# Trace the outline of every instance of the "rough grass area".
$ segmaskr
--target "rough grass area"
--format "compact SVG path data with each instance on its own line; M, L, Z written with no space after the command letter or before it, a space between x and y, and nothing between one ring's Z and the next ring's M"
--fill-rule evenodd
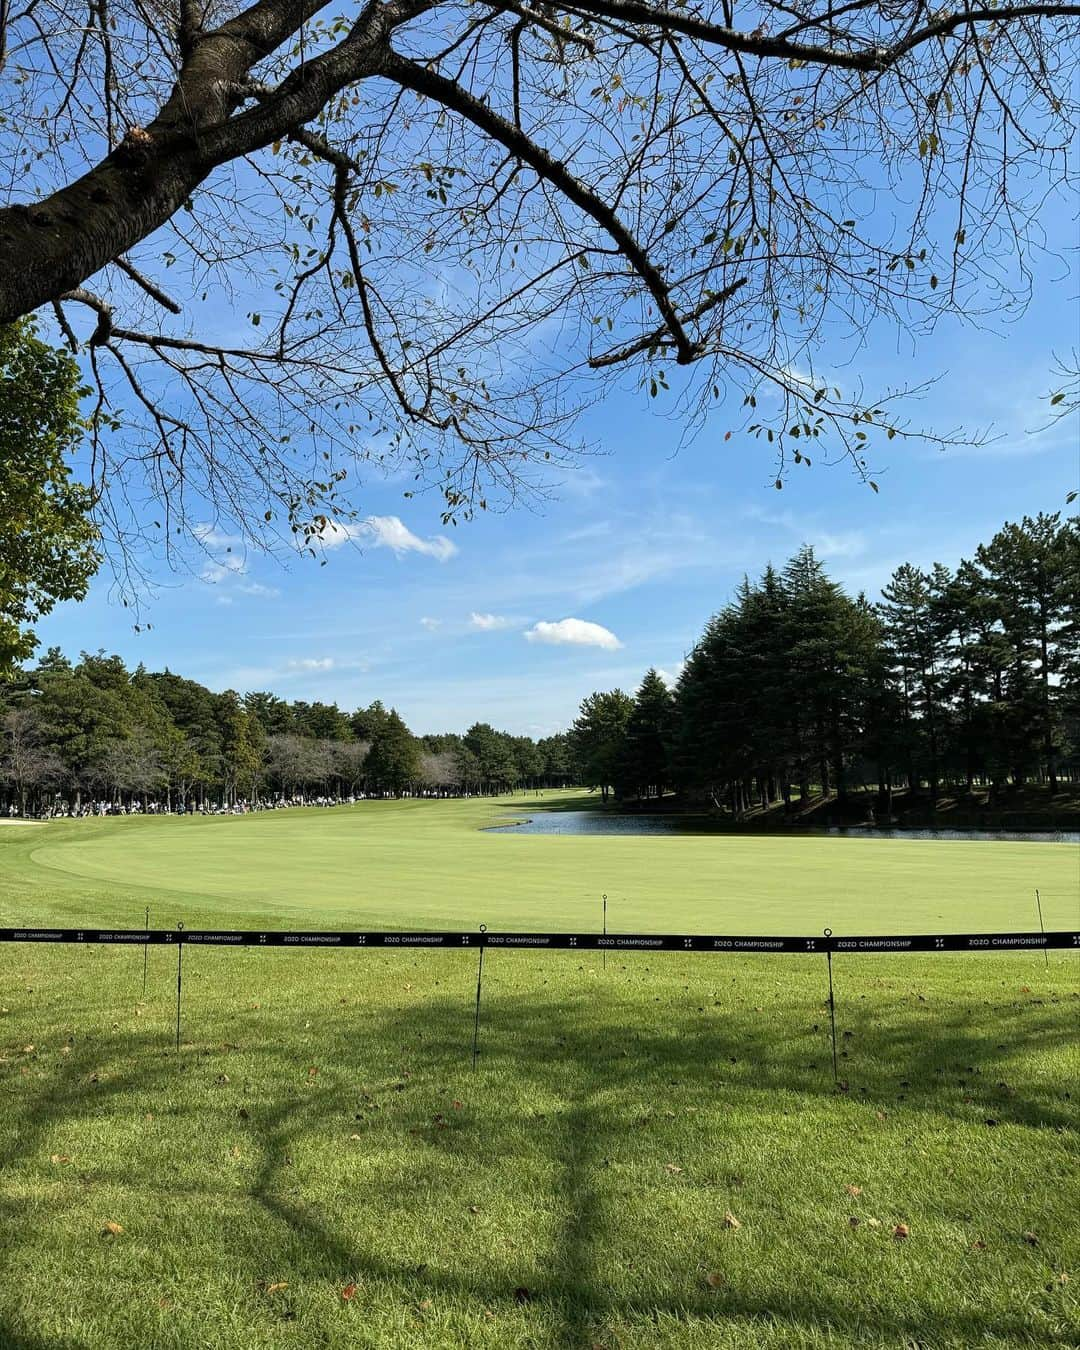
M144 1001L141 949L5 947L0 953L0 1346L6 1347L585 1347L1062 1347L1080 1344L1080 958L1065 953L954 957L836 957L844 1091L833 1087L823 957L618 956L490 951L486 956L479 1070L470 1071L477 952L186 950L183 1049L174 1054L176 952L152 948ZM1029 889L1041 880L1055 926L1075 925L1077 854L1065 846L822 840L649 839L625 859L626 840L478 836L489 805L421 804L229 821L119 821L5 830L0 837L0 922L136 922L150 903L155 924L472 924L535 927L585 921L603 872L618 873L631 928L771 931L994 927L1031 925Z

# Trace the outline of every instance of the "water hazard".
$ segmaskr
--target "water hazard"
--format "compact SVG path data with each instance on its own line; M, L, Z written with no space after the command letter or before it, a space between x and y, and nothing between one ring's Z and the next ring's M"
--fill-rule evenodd
M492 827L496 832L531 835L620 836L688 835L739 833L706 817L637 813L615 813L604 811L558 811L540 813L528 819ZM898 839L902 840L1031 842L1069 844L1080 844L1080 831L1056 830L1037 831L970 829L911 829L837 828L810 828L790 831L796 836Z

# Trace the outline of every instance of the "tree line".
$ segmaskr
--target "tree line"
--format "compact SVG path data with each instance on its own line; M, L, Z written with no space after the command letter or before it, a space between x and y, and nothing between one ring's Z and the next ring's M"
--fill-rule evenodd
M744 580L733 600L710 619L688 658L673 690L651 669L633 698L620 689L588 696L569 734L586 783L619 797L649 800L670 790L729 809L736 816L783 802L788 811L822 795L844 801L853 787L873 787L887 815L897 788L925 794L933 805L942 792L987 790L993 800L1027 783L1042 782L1053 793L1080 778L1080 518L1043 513L1004 527L957 567L901 565L876 600L850 595L828 575L811 547L802 547L780 572L769 565L757 581Z
M268 692L216 692L171 672L129 671L119 656L83 653L75 664L53 647L35 667L22 669L0 694L0 807L8 814L79 813L100 809L211 810L317 799L335 801L371 795L476 795L523 787L564 786L574 778L565 734L534 740L477 723L464 734L414 736L398 712L377 702L349 713L332 703L287 701Z

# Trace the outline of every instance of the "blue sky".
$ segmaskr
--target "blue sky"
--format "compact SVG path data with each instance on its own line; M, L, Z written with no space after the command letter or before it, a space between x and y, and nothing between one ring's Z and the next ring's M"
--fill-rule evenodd
M213 561L189 574L160 573L141 617L152 627L136 633L131 613L110 598L110 577L103 572L84 603L63 605L37 627L42 646L117 652L129 663L172 669L217 689L270 689L285 697L335 701L349 709L378 698L397 707L415 731L460 730L481 718L511 731L539 735L567 727L584 695L597 688L634 687L651 664L673 675L709 616L726 602L742 575L785 560L805 541L813 544L835 578L874 597L895 566L904 561L953 564L1010 518L1064 508L1066 494L1080 480L1080 426L1075 418L1044 431L1055 360L1080 346L1076 277L1055 263L1038 279L1035 297L1023 318L983 330L947 324L919 342L874 329L856 365L831 370L824 351L815 373L849 388L856 368L869 390L941 378L908 412L910 421L940 429L993 427L994 441L982 447L946 450L892 441L875 456L877 496L842 466L795 471L782 491L775 490L769 449L743 434L723 439L733 420L722 407L688 447L661 403L632 390L614 394L587 416L582 429L596 451L556 487L554 498L449 529L440 524L438 498L405 498L408 482L365 481L356 504L377 521L357 538L326 551L326 565L299 558L287 569L265 556L238 553L219 529L206 535ZM1076 221L1062 213L1055 223L1061 248L1076 247Z

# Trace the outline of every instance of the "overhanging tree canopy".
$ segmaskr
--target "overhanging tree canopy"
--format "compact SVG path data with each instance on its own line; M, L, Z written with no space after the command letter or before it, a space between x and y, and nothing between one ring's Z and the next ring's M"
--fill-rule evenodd
M14 664L27 658L37 646L32 624L50 612L58 601L83 598L100 561L97 532L89 518L94 502L89 488L72 481L68 460L84 429L79 414L79 369L69 355L40 342L28 321L0 327L0 682L6 678Z
M905 434L886 395L837 390L809 375L819 343L856 340L878 316L908 328L1023 301L1042 194L1063 181L1075 126L1079 4L930 5L922 0L699 0L661 5L640 0L372 0L338 9L318 0L153 0L0 0L0 323L48 306L71 346L86 351L99 387L95 473L109 485L116 532L135 519L173 539L204 518L207 499L251 536L286 523L310 539L341 513L350 457L406 462L445 495L447 516L514 494L573 449L572 416L609 379L628 369L654 394L665 397L676 365L694 369L667 394L698 415L714 399L744 400L751 431L771 441L779 475L808 454L845 454L865 477L870 436ZM780 395L754 411L763 383Z

